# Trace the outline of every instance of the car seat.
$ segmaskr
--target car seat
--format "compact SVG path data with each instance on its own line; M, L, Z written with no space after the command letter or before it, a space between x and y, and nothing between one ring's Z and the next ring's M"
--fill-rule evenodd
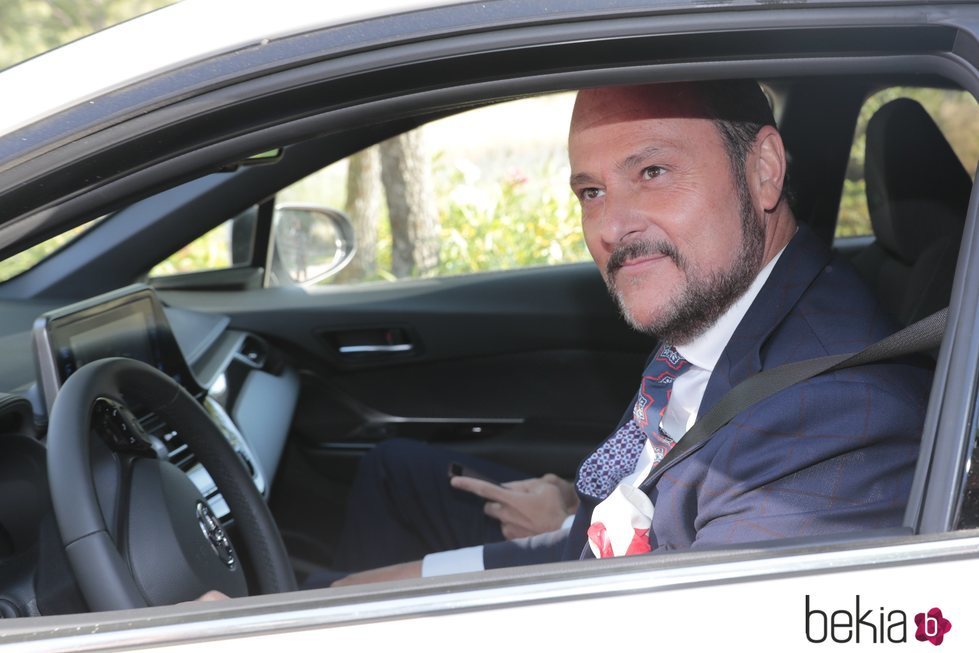
M879 109L870 120L866 134L865 171L867 200L875 241L852 259L856 268L875 293L884 308L902 325L908 325L948 305L972 184L972 180L938 127L919 103L906 97L889 102Z

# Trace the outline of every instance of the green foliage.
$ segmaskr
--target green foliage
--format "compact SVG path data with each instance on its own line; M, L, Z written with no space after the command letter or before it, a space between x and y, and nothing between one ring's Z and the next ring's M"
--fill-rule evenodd
M27 270L52 253L70 242L97 222L98 219L65 232L5 259L0 262L0 282L5 281Z
M497 162L482 161L482 167L466 161L447 162L441 154L432 158L432 170L439 216L441 245L438 266L425 276L445 276L588 260L589 256L580 231L580 207L565 182L567 176L562 155L544 160L532 176L513 171L499 175L486 175L485 167L495 168ZM280 193L277 200L323 203L328 196L333 205L341 206L345 203L337 194L345 185L341 173L346 167L334 165L301 181ZM345 278L342 283L396 279L391 272L392 237L383 199L376 237L377 272L370 278L358 279ZM322 283L337 283L331 278Z
M162 276L207 270L225 269L231 266L231 221L227 221L187 245L153 268L149 272L150 277Z
M0 70L27 58L107 27L174 2L176 0L19 0L15 1L0 2Z
M845 179L836 229L836 237L846 237L868 235L872 233L866 199L866 184L862 177L858 180Z
M439 216L441 245L438 266L425 276L437 277L580 261L590 259L580 231L580 210L577 200L563 181L567 175L558 161L549 161L535 178L543 181L533 183L524 175L513 171L499 179L482 179L482 170L471 164L447 164L441 156L436 156L432 163ZM376 240L377 272L374 277L358 281L395 280L391 271L392 239L388 221L381 218ZM331 278L323 283L334 283Z
M588 260L588 254L581 235L579 203L551 165L538 178L556 180L556 184L532 184L521 174L512 174L497 182L478 186L467 179L465 173L457 169L435 169L440 197L445 198L440 211L442 247L436 276L441 276Z

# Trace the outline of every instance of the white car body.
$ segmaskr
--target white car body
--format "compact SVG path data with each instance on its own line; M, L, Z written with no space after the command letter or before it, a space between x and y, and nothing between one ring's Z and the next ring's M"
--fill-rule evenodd
M0 625L0 649L34 651L160 650L182 651L378 649L397 646L441 651L576 650L615 649L803 651L819 644L829 646L896 642L899 635L915 647L915 616L938 606L953 625L941 650L970 650L979 640L970 581L979 574L979 534L931 527L917 534L821 543L798 543L606 561L571 562L361 588L315 590L227 601L58 617L29 617ZM350 5L302 0L187 0L0 72L0 96L8 98L0 117L0 138L31 138L24 129L49 121L56 145L35 150L26 142L21 153L0 160L0 173L7 174L71 142L71 125L57 133L61 113L84 105L97 106L118 92L218 55L267 46L270 41L375 17L454 3L365 0ZM952 392L966 375L952 363L976 357L972 340L956 346L947 338L938 365L949 374L936 382L928 418L929 433L943 426L965 434L971 386ZM965 3L918 10L921 24L948 24L979 32L979 6ZM0 227L0 239L7 247L54 220L49 206ZM964 281L958 282L950 333L965 333L975 323ZM663 5L662 21L683 31L712 6L695 2L687 13ZM960 67L963 87L979 89L979 70L945 53L946 62ZM831 4L814 3L813 15L826 8L826 26L848 14L830 14ZM745 3L730 21L749 24L754 10ZM869 2L860 20L879 21L882 7ZM959 445L959 461L965 459L966 435L959 444L936 445L947 454ZM876 628L856 624L857 601ZM775 23L779 16L769 7L761 22ZM758 70L784 71L783 67L760 62ZM911 27L914 18L905 10L898 19ZM167 99L167 108L180 104L177 92ZM784 9L786 20L797 20L792 9ZM663 75L680 75L674 67Z

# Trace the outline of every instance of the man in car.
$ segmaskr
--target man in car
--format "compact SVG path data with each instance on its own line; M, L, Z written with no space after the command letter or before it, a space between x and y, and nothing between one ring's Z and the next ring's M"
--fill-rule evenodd
M755 82L731 81L588 89L578 94L570 130L571 185L582 205L582 224L587 245L626 321L661 343L648 362L636 395L618 428L580 466L575 483L576 501L570 501L560 482L544 478L559 490L547 493L564 509L578 502L572 527L534 537L496 542L351 575L337 585L594 556L599 557L716 546L776 538L820 535L900 525L910 488L930 377L926 371L903 363L871 365L819 376L781 391L746 410L648 487L643 482L685 432L731 388L754 373L790 362L861 349L895 330L854 272L794 216L785 196L786 152L765 96ZM471 491L488 498L488 514L510 507L493 484L458 478L444 492ZM360 510L355 499L350 508L376 522L399 518L407 529L429 529L432 521ZM400 487L421 513L441 499ZM398 551L400 538L384 538L382 546Z

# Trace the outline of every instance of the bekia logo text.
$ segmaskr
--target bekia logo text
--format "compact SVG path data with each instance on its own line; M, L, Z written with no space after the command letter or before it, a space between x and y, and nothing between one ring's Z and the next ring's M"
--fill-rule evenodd
M908 617L905 611L897 609L888 610L881 606L866 608L867 603L858 594L854 598L853 611L847 608L831 610L817 608L810 595L805 596L805 633L809 642L819 644L830 641L837 643L903 643L908 641ZM915 640L930 643L936 646L941 644L952 625L939 608L934 607L926 612L918 612L913 619Z

